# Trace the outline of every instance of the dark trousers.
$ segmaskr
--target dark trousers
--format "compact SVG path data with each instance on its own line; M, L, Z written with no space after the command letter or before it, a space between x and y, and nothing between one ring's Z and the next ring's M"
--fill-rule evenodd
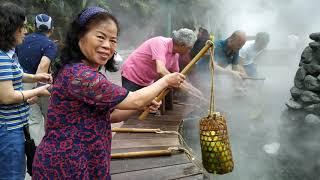
M146 86L141 86L129 80L122 76L122 87L126 88L128 91L135 91L140 89Z

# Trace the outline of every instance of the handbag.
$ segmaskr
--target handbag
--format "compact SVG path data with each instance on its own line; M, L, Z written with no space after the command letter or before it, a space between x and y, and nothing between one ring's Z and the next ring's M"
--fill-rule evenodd
M27 171L30 176L32 176L32 165L36 149L35 143L33 139L31 137L29 132L29 128L28 126L24 126L23 131L24 129L25 141L25 152L27 159Z

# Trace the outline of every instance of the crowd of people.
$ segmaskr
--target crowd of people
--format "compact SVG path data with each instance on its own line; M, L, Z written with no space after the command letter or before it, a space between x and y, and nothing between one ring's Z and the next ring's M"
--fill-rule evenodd
M26 167L24 130L28 130L31 136L36 142L37 147L32 166L32 179L110 179L111 137L111 123L124 121L130 117L137 114L147 107L152 111L156 111L161 103L154 101L155 97L164 89L169 87L182 89L202 97L201 91L185 80L185 76L179 73L181 66L181 57L188 57L187 62L196 55L210 38L209 32L203 28L199 29L198 37L193 30L184 28L174 31L171 37L154 37L145 41L134 51L130 54L121 67L122 87L113 83L98 70L102 67L110 71L115 71L115 58L120 30L118 19L105 9L98 7L89 7L82 10L73 20L66 34L63 48L59 50L54 41L50 37L54 30L54 20L46 14L38 14L34 19L35 32L27 35L26 25L27 21L24 9L13 3L0 3L0 10L0 155L0 179L24 179ZM230 75L240 82L244 76L257 76L257 71L254 64L255 57L265 49L269 41L269 35L265 33L258 33L255 42L246 44L246 34L242 31L235 31L228 39L215 41L215 67L219 73ZM209 61L202 61L198 63L196 68L208 67ZM54 68L50 69L50 64L54 64ZM231 64L231 69L225 68ZM60 63L53 63L58 59Z

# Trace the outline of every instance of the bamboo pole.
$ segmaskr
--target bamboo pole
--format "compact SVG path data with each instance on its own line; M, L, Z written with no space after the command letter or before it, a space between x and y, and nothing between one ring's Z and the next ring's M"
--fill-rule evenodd
M263 78L249 77L244 77L241 79L248 80L265 80L267 78Z
M112 128L112 132L116 132L129 133L155 133L161 131L160 129L149 129L133 128Z
M200 51L188 64L180 73L186 75L190 70L193 65L199 61L202 56L206 53L209 48L213 46L213 42L209 40L206 43L206 44ZM154 99L158 102L159 102L168 94L169 90L166 88ZM147 108L138 118L139 120L143 120L148 116L149 112L149 108Z
M118 153L112 153L111 156L112 159L130 158L145 157L163 156L168 156L172 155L172 151L170 150L152 150L148 151L142 151L134 152Z

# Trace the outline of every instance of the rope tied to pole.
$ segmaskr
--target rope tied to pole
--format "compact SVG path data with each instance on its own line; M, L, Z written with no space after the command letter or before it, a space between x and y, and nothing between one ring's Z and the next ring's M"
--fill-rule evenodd
M213 115L215 111L215 102L214 89L215 91L214 86L214 57L213 59L214 55L214 44L210 49L210 62L211 78L211 84L210 103L209 112L209 116L213 116Z
M230 145L225 117L220 114L220 113L215 111L216 106L215 105L215 94L214 89L215 91L214 80L214 47L210 47L210 61L211 79L209 113L206 117L201 118L199 126L200 128L200 141L202 156L202 162L203 166L207 171L211 173L224 174L232 171L234 166Z

